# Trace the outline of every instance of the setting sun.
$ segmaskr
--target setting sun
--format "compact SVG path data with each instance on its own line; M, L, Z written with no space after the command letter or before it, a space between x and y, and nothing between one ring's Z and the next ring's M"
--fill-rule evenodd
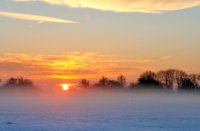
M71 88L69 86L71 85L67 84L60 84L62 88L63 91L67 91Z

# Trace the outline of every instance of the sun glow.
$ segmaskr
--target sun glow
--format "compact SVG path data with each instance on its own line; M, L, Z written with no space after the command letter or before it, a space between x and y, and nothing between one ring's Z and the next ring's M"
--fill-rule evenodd
M60 84L60 86L61 86L63 91L68 91L70 89L70 85L68 84Z

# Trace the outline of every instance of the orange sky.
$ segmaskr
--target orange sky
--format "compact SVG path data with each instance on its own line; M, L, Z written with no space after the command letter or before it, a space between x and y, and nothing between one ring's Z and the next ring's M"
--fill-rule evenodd
M71 53L59 54L49 55L51 54L45 55L41 54L35 55L15 53L1 53L0 63L1 77L5 78L9 76L13 76L18 77L22 76L30 78L36 80L49 80L53 79L57 82L59 80L63 82L66 80L73 81L77 81L83 78L90 79L94 80L101 77L103 75L113 78L117 77L117 76L122 74L128 76L130 80L134 80L139 74L146 70L152 69L153 70L158 70L150 66L151 64L156 63L163 62L165 63L172 58L169 56L156 57L154 58L136 59L132 60L118 57L111 55L105 55L94 53L87 53L73 52Z
M57 83L76 82L83 77L92 80L99 79L102 75L115 78L119 75L125 75L129 81L136 81L139 74L147 70L157 71L162 69L175 68L181 69L189 73L199 73L200 64L199 60L200 38L199 40L200 28L199 24L200 22L200 0L164 0L109 0L105 1L99 0L86 0L82 1L66 0L7 0L1 2L0 9L0 78L5 79L12 76L17 77L23 76L32 79L40 84L47 84L52 85Z

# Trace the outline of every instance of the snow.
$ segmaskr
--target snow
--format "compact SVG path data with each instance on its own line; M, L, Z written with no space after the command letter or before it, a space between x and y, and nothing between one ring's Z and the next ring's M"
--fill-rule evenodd
M200 103L198 94L176 93L160 93L136 92L102 92L101 93L93 92L87 93L83 92L59 95L37 95L39 96L26 95L14 96L10 95L0 97L0 131L134 131L132 130L141 131L154 131L158 130L167 131L171 130L176 131L200 130L199 120L200 122Z

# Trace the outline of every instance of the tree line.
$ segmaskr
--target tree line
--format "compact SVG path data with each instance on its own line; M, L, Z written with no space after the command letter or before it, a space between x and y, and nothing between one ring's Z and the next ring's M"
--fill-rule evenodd
M29 79L26 79L22 77L20 77L14 78L16 77L12 77L10 78L3 83L2 82L1 78L0 80L0 84L1 82L2 84L0 87L0 89L5 89L3 90L12 89L17 89L15 90L20 89L18 90L23 89L21 90L27 89L31 89L36 90L36 89L38 90L39 88L35 86L33 81Z
M185 72L181 70L175 69L170 69L166 70L162 70L155 73L156 72L150 71L146 71L140 75L136 83L133 82L128 84L124 75L118 76L116 80L110 79L108 77L102 76L102 77L97 83L91 84L91 82L90 81L86 79L82 79L79 84L81 88L108 88L106 89L113 88L128 88L130 89L143 87L144 88L151 88L170 89L200 89L200 74L188 74Z
M103 76L95 83L93 85L89 80L85 79L81 79L78 86L84 89L96 88L107 89L125 89L144 88L148 88L169 89L186 89L184 90L191 89L200 89L200 74L188 74L185 72L181 70L175 69L169 69L167 70L163 70L156 72L150 71L146 71L140 75L137 81L138 82L134 82L128 83L125 76L121 75L119 76L115 79L111 79L107 77ZM11 77L3 83L2 82L1 78L0 81L1 84L0 89L37 89L38 91L38 87L35 86L32 80L21 77L17 78Z

